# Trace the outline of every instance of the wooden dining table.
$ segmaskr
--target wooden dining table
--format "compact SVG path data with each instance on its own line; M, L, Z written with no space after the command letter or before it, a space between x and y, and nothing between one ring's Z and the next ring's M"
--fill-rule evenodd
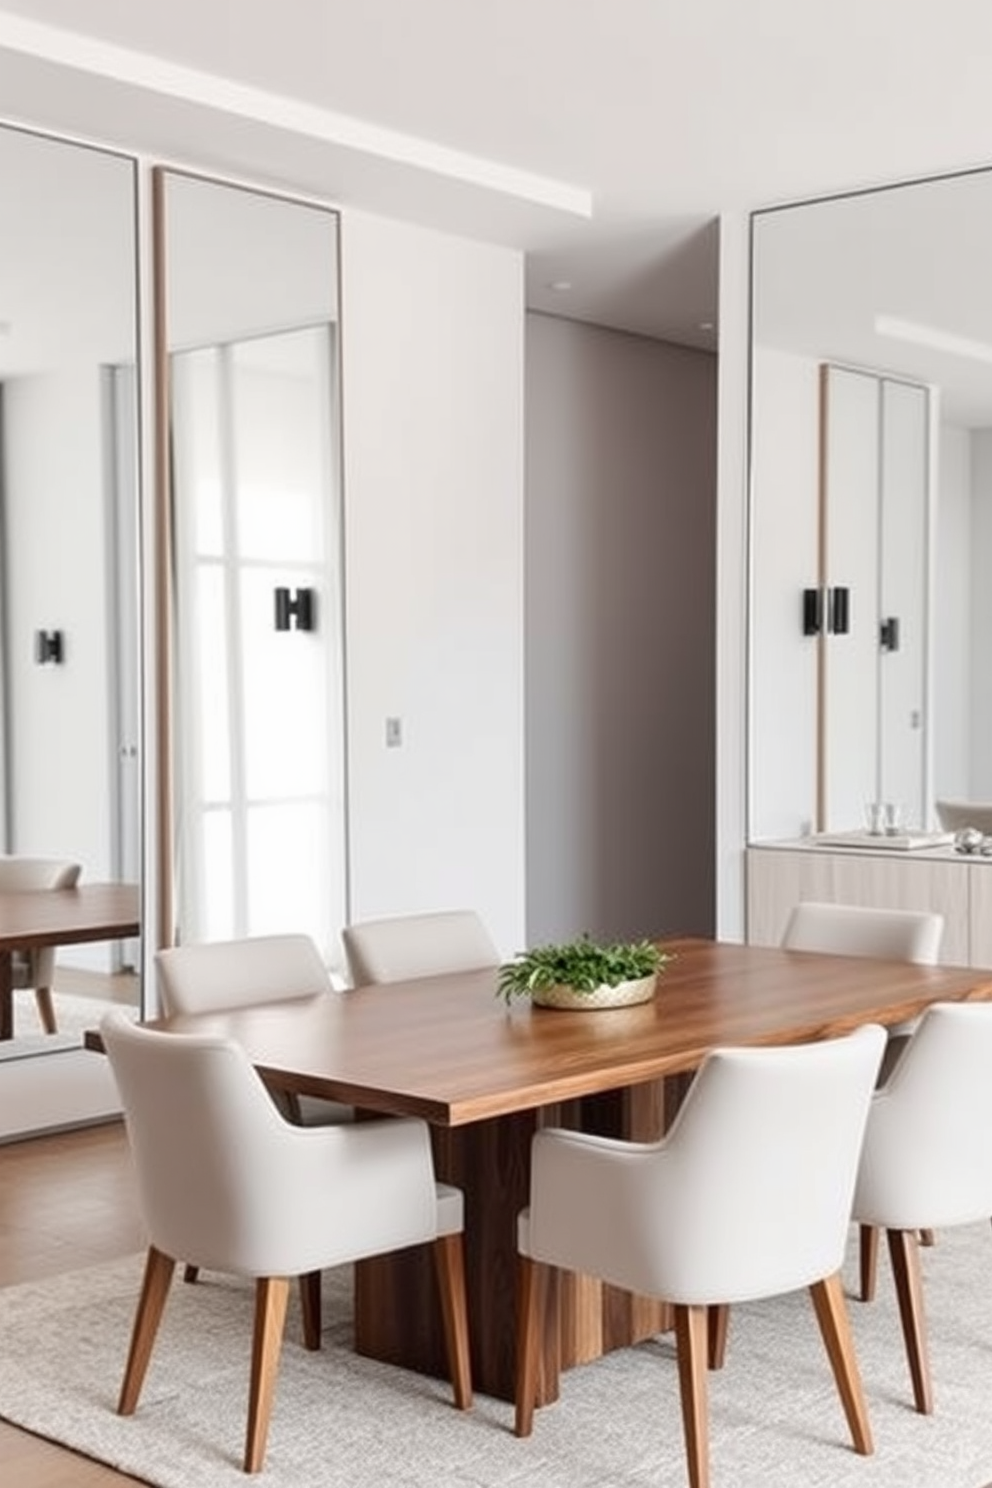
M13 1038L13 953L41 947L106 941L130 938L140 933L139 888L134 884L115 882L94 882L71 888L0 893L0 1041Z
M515 1370L516 1219L528 1200L530 1142L537 1127L557 1123L638 1140L661 1136L691 1075L712 1048L730 1045L776 1045L840 1035L868 1021L889 1025L912 1018L933 1001L992 1000L992 970L926 966L681 938L663 942L674 958L659 977L654 999L639 1006L593 1012L535 1008L526 1000L508 1007L496 995L496 971L440 976L271 1005L159 1020L159 1028L220 1032L238 1041L272 1087L349 1102L364 1111L421 1117L432 1125L437 1174L465 1192L467 1280L475 1382L484 1392L512 1400ZM359 1352L441 1376L446 1367L430 1258L422 1249L360 1263L355 1272L355 1336ZM560 1370L667 1328L668 1309L656 1300L635 1297L584 1277L566 1277L554 1292L543 1344L540 1400L556 1398Z

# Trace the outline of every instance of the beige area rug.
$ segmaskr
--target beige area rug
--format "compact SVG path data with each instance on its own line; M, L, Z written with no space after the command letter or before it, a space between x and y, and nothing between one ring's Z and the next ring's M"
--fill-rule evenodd
M41 1030L33 994L29 991L19 991L14 994L14 1039L0 1042L0 1060L32 1057L80 1047L85 1032L98 1026L103 1015L112 1007L119 1007L134 1017L138 1016L137 1008L97 997L57 991L55 995L55 1006L59 1032L48 1036Z
M525 1442L513 1438L509 1405L482 1397L468 1416L454 1411L446 1384L354 1357L348 1350L350 1277L345 1269L327 1274L324 1350L308 1355L299 1343L299 1318L291 1313L264 1476L267 1488L484 1488L679 1488L686 1482L673 1349L665 1337L568 1373L559 1403L537 1413L534 1435ZM976 1488L992 1479L992 1227L983 1224L941 1234L935 1249L924 1253L937 1410L929 1419L913 1413L887 1264L880 1267L879 1299L872 1306L851 1305L877 1451L865 1460L851 1450L806 1293L733 1310L727 1366L710 1380L713 1488ZM251 1292L241 1283L210 1277L195 1288L176 1281L137 1415L124 1421L113 1413L142 1261L137 1257L48 1281L0 1291L0 1416L165 1488L225 1488L246 1482L238 1467L244 1434Z

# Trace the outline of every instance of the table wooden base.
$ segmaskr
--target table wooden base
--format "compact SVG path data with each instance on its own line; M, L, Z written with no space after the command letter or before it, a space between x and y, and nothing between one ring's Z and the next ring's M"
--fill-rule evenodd
M466 1199L466 1272L474 1386L481 1392L506 1400L514 1399L516 1342L516 1217L529 1201L530 1141L539 1125L560 1125L647 1140L659 1135L667 1119L663 1081L633 1089L433 1133L437 1177L461 1187ZM432 1256L428 1247L418 1247L402 1253L361 1262L356 1268L355 1343L358 1353L439 1377L448 1375ZM537 1404L557 1400L560 1371L670 1329L671 1308L655 1300L635 1296L588 1277L563 1274L550 1286Z

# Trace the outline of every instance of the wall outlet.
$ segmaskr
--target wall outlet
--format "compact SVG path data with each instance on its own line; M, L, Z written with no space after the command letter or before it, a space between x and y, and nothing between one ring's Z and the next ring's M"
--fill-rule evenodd
M398 717L387 717L385 724L385 742L387 748L399 747L402 743L402 720Z

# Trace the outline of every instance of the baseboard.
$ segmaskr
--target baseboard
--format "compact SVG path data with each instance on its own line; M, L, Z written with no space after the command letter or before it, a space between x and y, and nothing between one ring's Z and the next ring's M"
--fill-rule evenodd
M0 1142L16 1140L40 1133L93 1124L118 1118L121 1113L121 1104L109 1063L104 1056L82 1049L72 1049L34 1058L27 1058L0 1063Z

